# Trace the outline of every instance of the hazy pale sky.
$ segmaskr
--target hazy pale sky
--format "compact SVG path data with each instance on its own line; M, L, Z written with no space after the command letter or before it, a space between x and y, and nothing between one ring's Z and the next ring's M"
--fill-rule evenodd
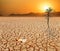
M55 11L59 12L57 11L60 11L60 0L0 0L0 14L7 15L13 13L21 13L19 14L23 13L36 12L34 13L41 12L42 12L42 8L43 10L44 8L43 9L44 5L50 5L50 7L52 7Z

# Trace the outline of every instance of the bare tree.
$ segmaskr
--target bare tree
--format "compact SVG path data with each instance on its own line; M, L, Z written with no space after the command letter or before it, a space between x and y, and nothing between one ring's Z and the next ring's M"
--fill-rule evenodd
M47 19L47 33L48 31L47 38L46 49L46 51L48 51L48 41L50 38L50 31L49 20L50 14L52 10L52 8L48 7L50 8L46 9L47 17L46 15Z
M52 12L52 8L48 7L50 8L46 9L47 17L47 24L48 36L50 35L50 30L49 21L50 13Z
M50 7L47 9L46 8L47 18L47 23L49 29L49 20L50 14L52 10Z

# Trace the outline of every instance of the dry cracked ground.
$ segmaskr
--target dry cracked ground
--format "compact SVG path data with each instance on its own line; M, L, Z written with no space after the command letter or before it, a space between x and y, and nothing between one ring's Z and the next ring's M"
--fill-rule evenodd
M51 17L50 19L49 26L49 30L48 27L46 17L28 17L30 18L26 17L0 17L0 51L60 51L60 18L58 17Z

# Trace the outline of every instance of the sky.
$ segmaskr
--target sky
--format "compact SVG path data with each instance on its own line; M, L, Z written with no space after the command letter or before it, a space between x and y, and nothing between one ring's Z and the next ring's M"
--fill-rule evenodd
M17 14L22 14L32 12L37 13L41 13L45 10L43 10L46 5L52 8L54 11L59 12L60 12L60 0L0 0L0 14L4 15L8 15L12 13Z

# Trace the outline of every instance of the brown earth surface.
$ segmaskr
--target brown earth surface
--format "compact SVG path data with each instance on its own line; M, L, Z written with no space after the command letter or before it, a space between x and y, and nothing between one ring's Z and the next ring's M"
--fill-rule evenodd
M0 17L0 51L60 51L60 18L58 17L50 17L49 28L48 30L47 20L46 17Z

